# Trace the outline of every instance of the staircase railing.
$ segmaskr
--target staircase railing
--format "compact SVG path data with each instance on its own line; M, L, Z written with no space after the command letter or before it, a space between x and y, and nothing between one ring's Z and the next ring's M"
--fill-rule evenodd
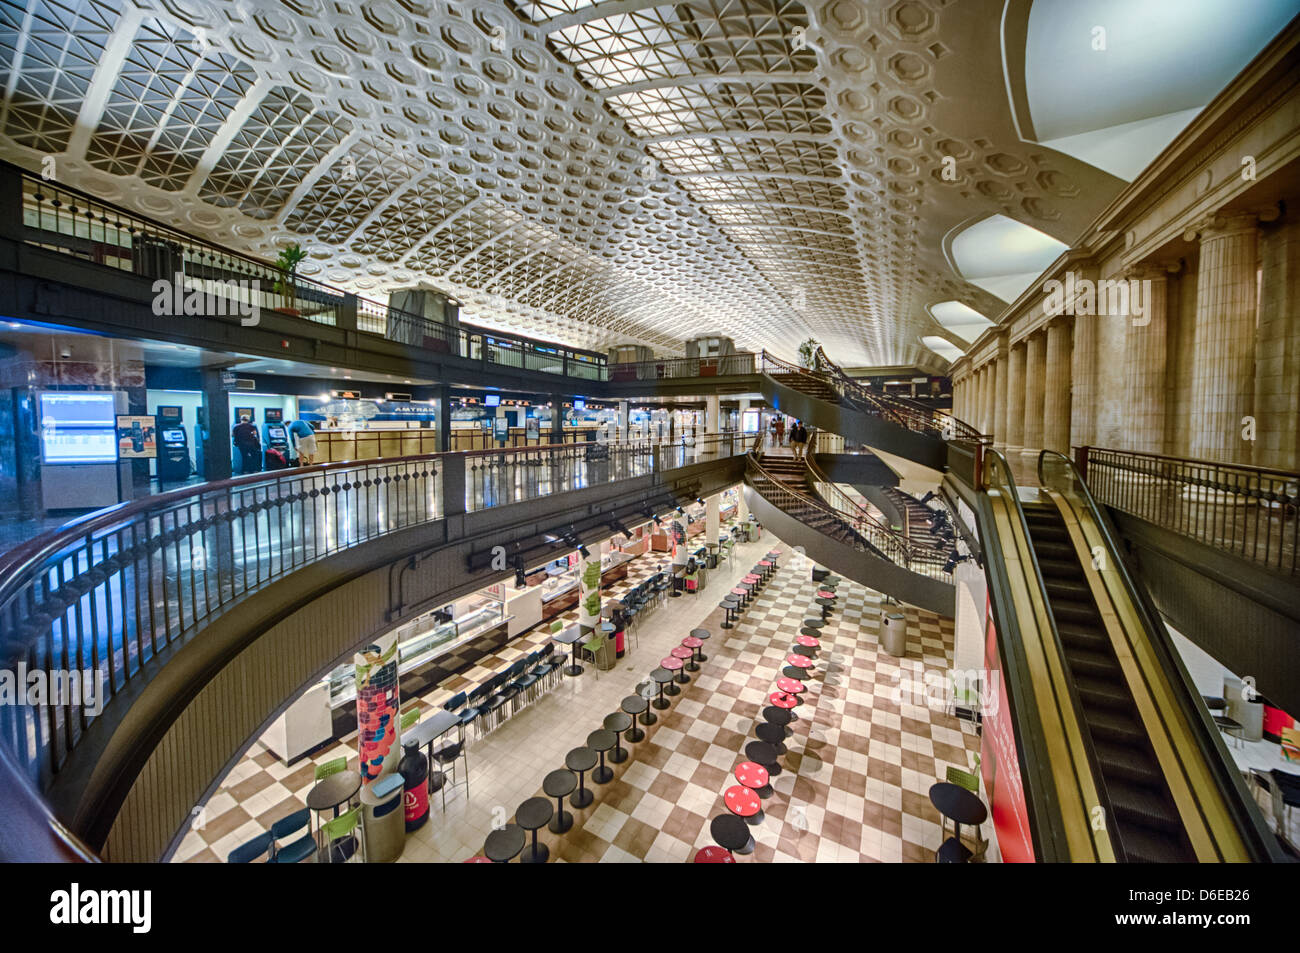
M1293 575L1300 571L1300 473L1256 467L1093 447L1076 448L1076 465L1094 498L1100 503L1270 569Z
M751 485L772 504L792 515L814 511L826 517L843 528L847 537L856 550L874 554L920 575L951 583L951 573L944 573L943 566L914 557L905 540L870 517L836 486L828 481L830 500L797 490L763 465L758 456L760 447L756 446L747 458L747 478Z
M864 412L895 423L913 431L935 435L947 440L982 442L988 439L972 426L947 413L901 397L872 390L846 374L826 356L822 348L818 347L814 354L814 362L818 376L831 384L840 396Z

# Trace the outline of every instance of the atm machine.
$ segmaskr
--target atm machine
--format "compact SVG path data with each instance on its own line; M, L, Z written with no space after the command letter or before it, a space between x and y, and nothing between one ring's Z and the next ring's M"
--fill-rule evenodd
M283 421L283 410L278 408L267 408L264 412L264 424L262 430L262 445L264 456L264 470L272 470L287 467L292 452L287 430ZM271 452L277 449L284 463L280 463Z
M156 417L158 437L158 454L156 460L157 475L160 485L175 482L182 482L191 476L191 461L186 432L183 425L183 410L181 406L171 405L159 405L156 410Z

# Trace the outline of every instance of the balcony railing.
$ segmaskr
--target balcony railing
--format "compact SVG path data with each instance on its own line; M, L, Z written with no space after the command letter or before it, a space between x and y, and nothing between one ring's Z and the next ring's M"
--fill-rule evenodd
M1076 464L1094 498L1100 503L1275 571L1297 574L1297 551L1300 534L1300 473L1093 447L1076 448Z
M743 375L756 373L755 354L751 352L738 352L727 356L692 358L666 358L642 362L622 363L609 366L608 377L610 381L656 380Z
M182 232L70 188L20 170L24 232L27 243L146 278L172 283L179 274L186 292L199 291L223 304L230 315L254 305L262 312L277 313L328 326L355 327L359 331L431 352L583 380L606 380L606 358L601 354L465 325L454 326L349 293L303 276L286 277L276 266Z
M0 706L0 771L11 760L38 790L47 791L103 705L155 674L170 647L200 635L205 625L236 602L311 563L387 534L436 521L446 512L447 470L464 469L464 510L475 511L745 453L750 447L745 434L726 433L661 440L600 441L417 456L361 463L337 463L252 475L177 490L89 514L0 556L0 667L45 675L48 685L71 677L99 684L98 706L83 704L85 693L40 703Z

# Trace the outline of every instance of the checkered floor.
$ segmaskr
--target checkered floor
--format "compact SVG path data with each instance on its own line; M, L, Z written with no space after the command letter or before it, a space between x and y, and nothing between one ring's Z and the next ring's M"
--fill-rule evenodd
M445 813L438 794L431 797L432 821L408 839L403 861L457 861L481 853L484 837L528 797L540 795L540 783L620 702L690 629L702 625L714 634L705 647L709 659L639 744L606 785L587 784L596 793L592 806L574 812L575 826L563 836L540 831L554 862L685 862L711 841L708 820L726 811L722 799L767 698L815 594L808 568L791 555L733 630L722 629L718 600L770 547L789 549L766 532L761 541L742 546L732 566L718 572L701 596L672 599L641 627L640 644L610 672L573 678L470 747L470 792L461 784L449 790ZM847 581L839 586L838 608L821 632L822 648L784 755L761 821L751 828L757 847L744 861L929 861L940 842L939 818L926 791L950 764L968 769L979 739L971 727L927 702L918 689L928 675L941 680L951 663L953 621L904 606L908 637L906 659L895 659L878 648L879 595ZM239 764L204 811L202 829L188 834L175 859L213 861L304 802L316 763L354 752L351 738L289 769L258 744ZM509 646L501 661L505 663L545 642L540 631ZM627 587L657 569L658 554L634 561ZM465 687L459 677L423 698L431 706ZM480 672L460 677L475 683Z

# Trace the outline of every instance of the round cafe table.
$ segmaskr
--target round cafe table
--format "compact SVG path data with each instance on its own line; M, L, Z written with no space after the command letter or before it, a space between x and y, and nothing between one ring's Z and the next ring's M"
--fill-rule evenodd
M723 847L711 845L701 848L696 854L693 863L735 863L734 857L730 851Z
M787 709L795 707L799 702L798 697L793 694L780 691L775 691L768 697L773 706Z
M776 686L781 692L798 695L806 690L806 686L799 680L783 676L776 679Z
M789 666L801 669L810 669L814 664L812 660L805 656L795 653L790 654L786 659Z
M328 776L316 783L308 793L306 800L307 807L317 815L317 830L316 834L319 840L320 815L327 811L332 811L334 818L339 816L341 806L349 802L359 791L361 783L360 772L354 769L346 769ZM331 847L336 856L348 858L356 851L357 843L354 834L340 839ZM321 853L327 853L326 848L320 847Z
M757 794L749 788L742 785L735 785L724 791L724 803L729 811L753 824L758 823L761 818L761 801Z
M638 743L645 739L645 732L637 725L637 716L646 713L649 707L649 700L638 693L624 698L619 707L633 718L630 728L625 736L630 743Z
M801 634L795 640L798 645L810 648L818 648L820 645L820 640L810 635Z
M695 637L688 637L682 640L682 646L693 653L697 653L698 649L703 645L703 640ZM686 668L690 671L694 672L699 670L698 658L698 654L693 654L686 662Z
M708 640L711 636L709 630L702 628L697 628L690 631L690 638L701 640L701 643ZM702 644L697 647L696 661L701 663L707 661L709 657L703 652ZM689 644L685 642L682 644Z
M767 788L770 780L768 771L760 764L750 761L744 761L734 769L734 776L739 783L757 792Z
M670 676L681 671L683 667L682 659L671 655L660 660L660 668L668 672ZM676 678L670 678L663 689L668 695L673 696L680 694L681 690L674 682Z
M686 670L692 665L691 661L693 654L692 649L683 644L673 647L670 651L671 656L681 661L682 664L677 673L676 681L681 684L686 684L690 682L690 676L686 674Z
M573 823L573 815L563 809L563 799L574 791L577 785L577 779L574 773L567 769L557 769L546 775L543 782L543 790L546 795L557 799L557 808L547 827L552 833L563 834L571 828Z
M987 818L987 810L976 794L965 788L946 782L940 782L931 786L928 797L943 816L953 820L955 847L949 849L964 858L970 853L961 843L961 833L960 828L962 824L977 825L983 823Z
M673 677L672 672L660 666L651 672L651 679L658 685L658 697L650 705L655 709L664 710L670 707L670 702L664 698L664 691L665 685L670 685Z
M532 842L529 849L524 852L520 859L520 863L545 863L549 857L549 847L538 842L538 829L547 824L552 818L554 810L548 798L542 797L533 797L523 802L516 810L516 821L519 827L532 833Z

